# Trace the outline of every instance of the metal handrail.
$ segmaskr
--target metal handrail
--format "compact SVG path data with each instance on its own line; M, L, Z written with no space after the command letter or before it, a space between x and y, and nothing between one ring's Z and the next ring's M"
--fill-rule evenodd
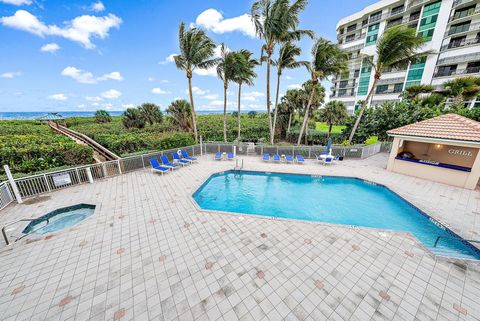
M439 240L443 238L444 239L454 239L460 241L464 241L474 243L480 243L480 240L469 240L461 239L454 237L438 236L435 241L434 246L435 248L438 244Z
M15 224L22 222L31 222L40 219L22 219L12 222L8 223L2 227L2 235L6 244L7 245L11 244L10 243L7 236L6 232L6 228ZM39 228L16 239L15 241L19 241L18 240L39 230L41 228ZM40 222L45 221L48 223L46 225L41 227L42 228L43 228L49 224L49 219L47 218L43 219L41 219Z

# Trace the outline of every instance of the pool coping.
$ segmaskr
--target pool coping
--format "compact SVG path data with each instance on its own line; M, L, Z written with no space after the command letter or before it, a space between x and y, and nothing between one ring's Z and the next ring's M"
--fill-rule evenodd
M197 210L202 212L231 215L238 216L238 215L252 217L261 218L271 220L281 220L285 221L311 223L329 226L342 227L349 229L361 229L379 231L397 234L407 236L428 253L432 257L452 262L469 262L479 264L480 260L458 258L445 256L434 253L415 237L411 232L369 227L333 223L317 221L311 221L299 219L274 217L274 216L254 214L202 209L193 196L205 185L209 182L214 175L224 174L230 172L273 174L277 174L303 176L308 176L316 178L328 177L339 178L345 178L354 179L385 188L392 193L393 193L425 217L430 220L431 223L444 230L449 234L458 239L464 244L475 252L480 256L480 249L453 231L445 224L434 218L402 196L386 185L369 180L354 176L336 175L320 175L270 171L240 170L224 170L222 171L214 172L207 177L203 182L195 185L193 193L189 194L189 198Z

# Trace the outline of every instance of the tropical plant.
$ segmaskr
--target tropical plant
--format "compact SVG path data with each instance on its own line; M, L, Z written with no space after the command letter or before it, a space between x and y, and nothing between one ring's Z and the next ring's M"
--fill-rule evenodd
M233 79L234 82L238 84L238 111L237 115L238 125L237 139L240 139L241 135L241 95L242 85L245 84L250 86L253 85L253 79L257 77L255 70L255 68L259 63L257 60L252 58L253 53L247 50L240 50L234 54L238 56L236 60L238 65L236 74Z
M273 146L274 142L275 129L277 120L278 108L280 86L280 82L282 73L285 69L293 69L298 68L303 66L308 68L308 61L297 61L295 58L301 54L301 49L290 42L286 42L281 46L277 60L273 63L277 66L277 83L275 100L274 111L273 123L272 128L273 134L271 138L270 142Z
M421 56L428 53L419 54L418 49L425 43L425 39L421 35L417 35L416 29L404 25L400 25L387 29L377 42L376 53L375 57L369 56L364 59L373 68L374 74L373 84L361 106L354 125L349 137L349 142L351 142L354 136L364 112L372 97L378 83L385 69L403 69L407 67L410 62L415 60Z
M107 123L112 121L112 117L111 116L107 111L103 110L97 110L95 113L95 122L100 123Z
M431 85L427 85L417 84L418 85L413 85L406 87L404 92L402 93L403 98L409 99L413 99L418 98L419 95L423 94L427 94L433 92L435 88Z
M255 111L249 111L248 114L249 118L255 118L257 116L257 112Z
M328 131L327 137L330 137L333 125L338 125L345 121L348 116L347 109L344 103L340 101L329 101L325 106L320 112L319 116L321 120L325 122L329 126Z
M274 134L273 129L270 104L270 72L272 61L272 57L276 45L288 41L299 40L302 36L307 35L313 38L313 31L309 30L301 30L297 29L299 22L299 13L304 10L308 2L307 0L295 0L291 5L289 0L260 0L253 3L251 10L251 15L254 25L256 34L264 41L262 48L262 61L266 61L267 66L266 83L266 99L270 138L271 142Z
M188 82L188 87L191 111L192 122L194 134L195 142L197 142L198 138L196 122L196 118L192 88L192 81L193 71L197 68L204 69L212 67L217 64L217 60L214 56L215 44L206 34L202 29L192 28L188 30L185 29L185 25L182 21L179 26L179 42L180 54L173 57L178 69L185 71Z
M124 112L122 116L122 120L124 127L128 129L135 128L144 128L146 123L146 121L144 115L139 108L129 108L124 111Z
M289 133L292 125L293 116L297 110L298 110L304 107L302 105L304 100L302 98L306 94L300 89L291 89L286 91L286 94L281 98L281 102L284 106L284 110L289 114L287 128L287 133Z
M305 132L305 137L307 142L307 136L310 125L314 125L314 122L310 124L310 118L313 113L319 108L324 101L325 94L325 90L320 82L315 82L312 80L307 80L302 86L302 92L299 98L302 100L302 104L303 108L302 111L304 119L301 125L297 142L298 146L300 144L299 142Z
M193 129L192 118L191 116L192 110L188 101L186 100L174 100L169 106L166 111L169 114L171 123L176 129L184 131L190 131Z
M464 101L468 101L474 98L480 94L480 77L475 77L470 76L466 77L462 77L447 81L443 83L444 90L444 94L448 97L453 98L455 103L463 102Z
M139 108L143 114L144 117L147 123L148 122L151 126L155 123L161 123L162 121L162 114L160 110L160 107L155 104L151 103L143 103Z
M305 112L303 124L301 128L297 143L299 146L304 132L307 128L310 109L314 101L315 91L319 82L329 76L344 72L347 68L347 61L348 57L346 53L341 50L337 45L323 38L317 38L311 51L312 59L308 67L311 77L312 89L310 93L309 100Z
M225 43L222 43L220 56L217 67L217 73L218 77L222 80L223 84L224 106L223 112L223 116L224 142L227 143L227 120L226 116L227 100L227 93L230 81L234 80L235 76L237 73L239 56L237 55L226 47Z

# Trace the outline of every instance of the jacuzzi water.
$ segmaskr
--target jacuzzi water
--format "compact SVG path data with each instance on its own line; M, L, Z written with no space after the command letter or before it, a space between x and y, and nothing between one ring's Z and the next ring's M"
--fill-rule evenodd
M384 186L354 178L334 177L255 172L238 172L229 171L211 176L192 196L202 209L251 214L274 217L341 224L410 232L430 250L438 255L467 259L480 259L480 250L456 235ZM437 247L433 246L440 235Z
M95 210L95 205L82 204L72 206L58 209L40 217L37 219L29 223L23 231L25 234L33 232L40 234L45 234L61 230L72 226L92 215ZM48 218L48 224L46 223Z

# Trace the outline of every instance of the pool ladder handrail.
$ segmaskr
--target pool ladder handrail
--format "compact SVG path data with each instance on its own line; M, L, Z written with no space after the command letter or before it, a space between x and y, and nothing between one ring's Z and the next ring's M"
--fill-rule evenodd
M14 225L21 222L30 222L35 221L40 219L21 219L16 221L8 223L2 227L2 235L7 246L10 244L8 237L6 233L6 228L10 226ZM43 228L49 224L49 219L47 218L40 220L41 223L41 221L45 221L48 223L47 224L43 226L17 238L16 238L14 242L15 242L33 233L34 233L40 229Z
M440 239L452 239L460 241L464 241L472 243L480 243L480 240L476 240L460 239L458 237L454 237L438 236L436 239L436 240L433 247L436 248Z
M240 170L242 170L244 165L244 160L242 159L240 159L241 163L240 167L239 164L239 159L236 159L236 164L234 168L235 171Z

